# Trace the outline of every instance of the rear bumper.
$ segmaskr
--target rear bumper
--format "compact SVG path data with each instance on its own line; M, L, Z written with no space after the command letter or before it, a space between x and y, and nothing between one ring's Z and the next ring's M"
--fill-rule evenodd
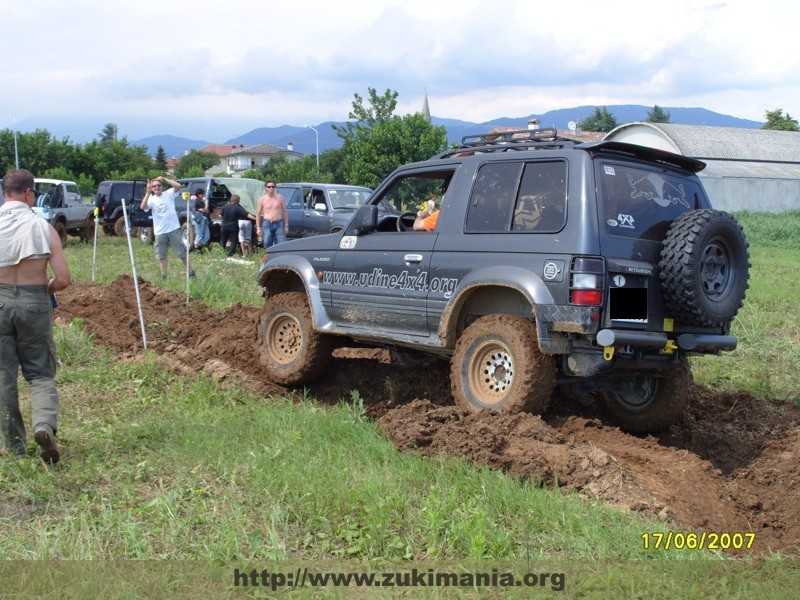
M721 351L730 351L736 348L738 341L736 337L731 335L724 335L687 333L671 336L666 333L603 329L596 336L597 343L606 348L612 347L619 348L630 346L635 349L661 350L678 349L686 352L701 353L717 353Z

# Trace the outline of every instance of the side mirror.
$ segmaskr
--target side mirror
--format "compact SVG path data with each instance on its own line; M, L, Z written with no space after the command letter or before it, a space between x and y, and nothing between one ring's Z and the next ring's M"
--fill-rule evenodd
M314 210L317 211L325 212L327 208L326 204L324 203L316 203L314 206Z
M354 216L346 228L345 235L363 235L375 230L377 227L379 210L376 205L364 205L357 210Z

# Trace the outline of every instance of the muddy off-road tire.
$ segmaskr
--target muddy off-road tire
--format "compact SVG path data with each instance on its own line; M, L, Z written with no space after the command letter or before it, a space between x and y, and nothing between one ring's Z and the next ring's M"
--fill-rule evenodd
M137 236L141 243L145 245L152 245L154 242L154 236L153 229L149 227L140 227L138 229Z
M126 237L125 224L125 220L124 216L120 216L114 223L114 231L117 236L122 237Z
M195 229L192 223L188 220L181 223L181 240L185 248L192 248L195 236Z
M683 360L678 367L661 378L649 377L636 377L619 383L618 389L606 389L597 394L606 411L624 431L632 433L654 433L665 430L676 421L686 408L693 379L688 361Z
M260 352L260 359L265 368L265 373L271 381L284 385L298 385L308 383L319 377L331 358L332 347L330 337L314 330L312 316L305 294L298 292L285 292L268 299L259 320L257 332L257 341Z
M728 325L742 305L748 285L749 269L749 258L748 245L741 226L732 215L723 211L703 209L686 212L672 223L663 245L659 264L661 292L665 305L671 316L687 325L712 328L722 328Z
M67 243L67 229L64 223L59 221L54 224L54 228L60 239L63 248Z
M555 383L556 367L554 358L539 351L535 325L522 317L506 315L487 315L477 320L465 330L457 342L451 361L451 390L457 406L473 411L488 410L512 413L527 411L539 415L547 408Z
M96 223L95 225L94 217L91 215L87 217L86 222L84 226L80 231L80 237L81 241L88 243L93 242L95 231Z

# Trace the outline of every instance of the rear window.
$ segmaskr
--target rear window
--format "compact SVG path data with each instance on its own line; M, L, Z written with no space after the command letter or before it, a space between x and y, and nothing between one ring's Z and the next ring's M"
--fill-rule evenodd
M651 169L604 161L599 164L599 186L605 231L610 236L660 241L664 239L671 222L685 212L698 208L703 193L698 181L683 176L663 169Z

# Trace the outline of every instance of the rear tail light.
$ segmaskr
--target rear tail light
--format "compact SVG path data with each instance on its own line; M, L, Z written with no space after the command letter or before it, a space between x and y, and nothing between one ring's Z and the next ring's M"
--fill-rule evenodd
M605 278L605 266L603 258L589 257L574 257L572 263L570 277L570 303L575 305L588 306L599 306L603 304L604 300Z

